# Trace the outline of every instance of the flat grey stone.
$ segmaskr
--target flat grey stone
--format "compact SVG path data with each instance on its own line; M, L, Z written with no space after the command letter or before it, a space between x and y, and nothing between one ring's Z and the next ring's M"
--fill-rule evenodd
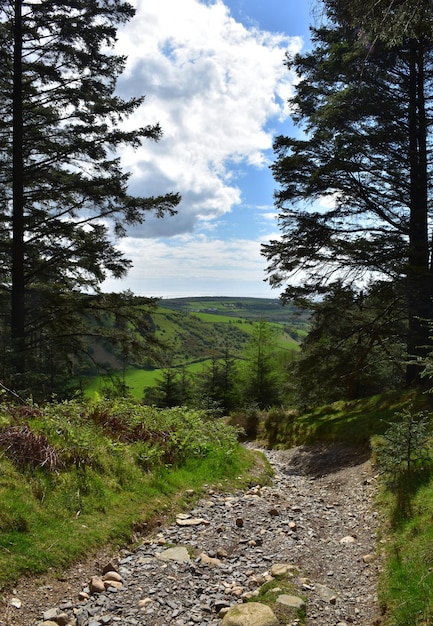
M297 609L305 608L305 603L303 599L299 597L287 594L283 594L277 597L276 602L285 606Z
M278 626L279 622L272 610L266 605L256 602L251 602L244 604L235 606L229 609L222 621L222 626Z
M158 554L157 557L158 559L162 560L171 561L169 560L175 561L180 563L184 562L188 562L191 560L188 552L185 547L179 547L175 547L166 549L166 550Z

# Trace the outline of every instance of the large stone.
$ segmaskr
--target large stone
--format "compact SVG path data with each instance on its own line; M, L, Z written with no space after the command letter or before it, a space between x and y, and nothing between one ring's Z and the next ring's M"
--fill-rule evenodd
M221 565L221 560L217 558L211 557L204 553L200 553L200 561L201 563L210 567L217 567Z
M55 621L55 619L57 616L58 612L57 608L53 608L44 612L43 616L43 620L46 621Z
M292 575L298 570L295 566L291 564L278 563L273 565L272 564L271 570L270 572L272 576L285 576Z
M286 594L283 594L277 597L276 602L290 608L301 609L305 608L305 603L303 599L299 597Z
M122 576L117 572L115 571L108 571L102 576L103 581L110 581L123 582Z
M56 616L51 619L44 619L43 623L39 626L51 626L54 624L57 626L67 626L71 624L71 621L67 613L61 612L57 612L57 609L56 611Z
M123 583L118 581L110 580L104 580L104 585L106 589L118 589L118 590L122 589L123 585Z
M218 547L216 551L216 554L218 558L226 558L228 557L228 553L224 548L220 547Z
M109 561L103 568L102 573L105 574L112 571L116 571L117 573L119 566L119 562L118 558L115 557Z
M170 560L178 562L186 562L190 561L190 556L186 548L177 546L177 547L168 548L168 549L157 555L160 560Z
M261 603L254 602L250 602L245 604L235 606L230 608L224 617L222 622L222 626L278 626L279 622L272 610L267 606Z
M98 576L92 576L89 582L89 585L90 593L103 593L105 590L105 586L103 580Z
M178 526L184 527L195 526L208 523L207 522L207 521L202 518L196 518L188 517L190 518L177 517L176 522Z
M345 545L352 544L356 542L356 541L355 537L351 536L346 536L341 539L340 540L340 544Z
M317 583L316 588L321 599L332 604L335 604L337 599L338 594L332 589L324 585L318 584Z

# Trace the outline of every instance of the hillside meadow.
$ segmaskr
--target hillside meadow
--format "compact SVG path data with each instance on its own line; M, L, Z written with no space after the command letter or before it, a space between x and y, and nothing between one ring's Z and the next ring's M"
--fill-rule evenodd
M306 334L308 327L308 313L300 311L290 306L284 307L276 300L253 298L188 298L160 300L158 309L152 316L155 335L164 345L163 357L165 362L158 367L157 365L142 367L138 363L121 365L117 359L107 354L105 358L109 368L105 374L90 376L83 381L83 388L86 396L102 392L111 385L113 380L118 379L127 387L134 398L142 399L145 388L154 386L161 377L162 373L166 367L184 368L189 374L194 374L210 363L211 359L218 358L228 350L233 357L241 359L251 339L255 323L264 319L275 331L277 349L287 353L296 352L299 348L299 343Z

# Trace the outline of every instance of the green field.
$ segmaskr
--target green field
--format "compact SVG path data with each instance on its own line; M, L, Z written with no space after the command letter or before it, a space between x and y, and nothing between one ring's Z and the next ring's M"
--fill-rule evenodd
M155 335L164 344L163 355L165 364L133 364L125 364L124 369L115 369L106 376L96 375L90 378L86 388L86 396L101 393L114 377L125 383L135 398L142 399L144 389L155 385L165 367L169 366L186 368L188 372L197 372L211 359L222 357L228 350L233 357L242 358L251 338L255 323L264 319L276 330L276 346L283 351L296 351L308 328L308 313L295 310L292 306L282 307L278 300L247 298L185 298L173 300L162 300L152 318ZM106 354L105 360L114 364L116 360L115 356Z
M213 313L219 316L237 317L243 319L255 321L263 318L269 321L274 321L280 323L285 323L289 322L293 325L302 328L308 323L309 315L309 311L303 311L290 304L282 305L278 299L261 298L225 297L196 297L192 298L164 299L160 301L160 305L165 308L178 311L194 313Z
M96 394L102 394L105 387L116 377L124 381L134 398L139 399L143 399L143 392L146 387L151 387L155 385L157 381L162 375L163 369L158 369L150 370L134 368L130 368L121 373L115 374L111 378L107 376L95 376L90 379L85 391L85 397L92 397ZM197 372L211 360L205 360L203 361L191 363L185 366L186 370L190 373Z

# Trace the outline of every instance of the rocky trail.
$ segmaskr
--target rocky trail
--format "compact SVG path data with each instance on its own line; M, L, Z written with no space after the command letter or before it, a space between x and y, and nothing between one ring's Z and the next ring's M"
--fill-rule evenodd
M97 558L70 568L60 580L21 581L0 607L0 626L199 626L261 626L305 624L319 626L370 626L381 623L376 591L380 560L376 554L378 516L374 509L375 482L367 454L355 449L332 446L304 446L286 451L264 451L275 471L273 482L267 487L252 486L248 491L229 495L211 490L189 511L178 516L175 522L159 527L151 536L141 537L138 548L115 555L101 553ZM272 611L262 606L260 593L269 586L274 586ZM249 607L244 602L247 598L257 602ZM247 606L250 614L242 616Z

